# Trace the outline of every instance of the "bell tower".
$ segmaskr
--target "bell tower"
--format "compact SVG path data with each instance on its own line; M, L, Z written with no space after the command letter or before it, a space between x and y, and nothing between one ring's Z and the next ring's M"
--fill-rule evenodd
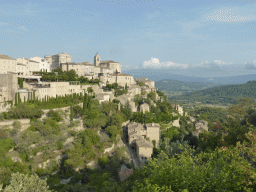
M97 52L94 58L94 65L97 67L99 67L100 61L100 56L98 54L98 52Z

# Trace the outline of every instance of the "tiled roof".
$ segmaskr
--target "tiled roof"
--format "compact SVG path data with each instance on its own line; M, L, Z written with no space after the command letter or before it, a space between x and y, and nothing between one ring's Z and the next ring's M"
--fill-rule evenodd
M144 139L142 140L136 140L136 143L138 147L153 148L153 144L150 142Z
M0 59L12 60L16 60L15 59L9 56L0 54Z
M108 60L106 61L100 61L100 63L119 63L112 60Z
M124 164L123 166L122 164L121 169L119 172L119 176L121 181L123 181L127 178L132 174L133 174L133 170L132 169L128 169Z
M161 126L157 123L148 123L147 122L146 127L150 127L148 126L153 127L159 127Z
M130 76L132 75L122 73L118 73L117 76Z

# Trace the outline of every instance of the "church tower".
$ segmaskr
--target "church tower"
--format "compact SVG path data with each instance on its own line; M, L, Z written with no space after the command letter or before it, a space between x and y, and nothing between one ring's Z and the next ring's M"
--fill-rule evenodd
M100 56L98 54L98 52L97 52L94 58L94 65L97 67L101 66L100 65Z

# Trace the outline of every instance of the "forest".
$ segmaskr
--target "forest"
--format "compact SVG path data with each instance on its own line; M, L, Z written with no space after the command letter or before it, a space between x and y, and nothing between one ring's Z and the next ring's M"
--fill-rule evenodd
M38 105L39 101L19 103L11 108L8 112L0 114L0 122L6 119L15 119L11 129L8 125L0 128L0 189L5 192L18 190L23 192L32 190L37 191L72 191L76 192L89 191L105 192L110 191L171 191L175 192L196 191L256 191L256 176L255 172L256 164L256 116L255 101L250 98L241 98L227 110L216 108L204 108L188 111L189 116L171 115L177 112L161 91L156 91L162 99L156 101L156 95L152 92L148 94L146 99L137 95L134 100L137 106L144 101L150 104L150 112L133 114L128 101L119 111L116 103L120 103L117 99L99 104L93 97L86 94L83 96L79 95L54 98L55 102L47 99ZM155 122L160 123L160 133L161 137L160 148L153 148L152 159L148 160L142 169L136 169L126 153L127 147L115 148L113 153L103 153L105 149L118 142L123 135L122 123L128 120L142 123ZM194 124L190 122L189 114L199 120L205 120L209 122L209 131L203 131L198 138L191 133L196 130ZM133 173L124 182L120 181L118 173L122 164L133 169ZM78 99L77 102L68 102L68 109L62 110L52 110L58 106L64 107L57 100L62 101L62 99ZM19 118L30 118L30 124L28 128L22 131L22 127ZM171 122L180 117L180 128L172 126ZM44 107L36 107L34 106L50 106L46 116L42 118ZM88 165L93 161L97 164L93 169ZM76 130L81 121L83 125L83 129ZM67 184L61 183L63 179L70 180ZM58 164L58 162L59 156L63 157ZM13 156L19 160L14 162ZM48 165L43 163L48 161Z
M256 91L256 81L248 81L247 83L243 84L231 85L227 85L216 87L214 87L192 92L178 96L174 96L170 97L170 95L168 98L171 102L178 103L182 102L184 104L200 102L203 104L207 104L220 105L228 106L232 104L237 104L237 99L245 97L249 97L253 99L256 99L255 93Z

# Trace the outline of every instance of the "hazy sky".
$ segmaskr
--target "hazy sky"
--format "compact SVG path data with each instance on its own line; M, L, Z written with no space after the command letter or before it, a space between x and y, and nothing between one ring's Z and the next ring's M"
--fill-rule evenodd
M83 62L88 61L93 62L94 55L98 52L102 60L113 60L121 63L123 68L136 68L154 66L185 67L189 65L201 65L208 62L242 64L256 61L256 0L250 0L125 0L53 0L28 1L23 0L0 0L0 54L10 55L14 58L23 57L28 58L38 56L43 57L47 55L65 52L72 55L72 62Z

